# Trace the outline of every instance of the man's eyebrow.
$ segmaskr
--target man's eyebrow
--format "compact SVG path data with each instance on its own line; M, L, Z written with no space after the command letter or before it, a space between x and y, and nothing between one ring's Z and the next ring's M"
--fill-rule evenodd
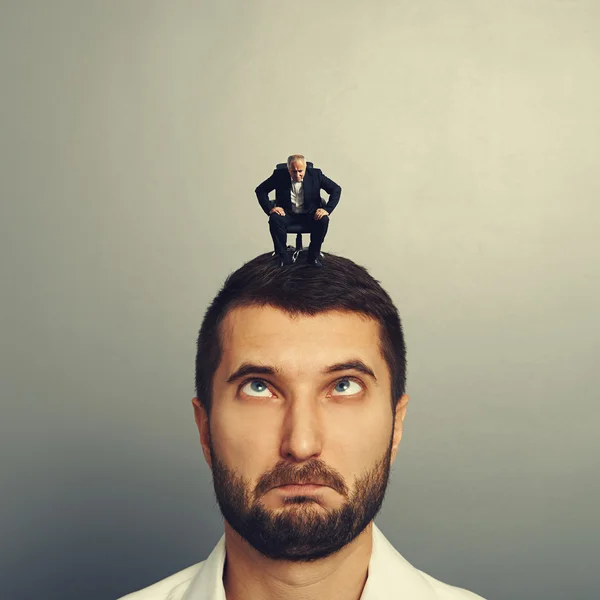
M235 371L230 375L226 381L229 384L234 382L248 375L254 374L271 375L275 375L279 373L279 370L270 366L245 362Z
M262 365L247 362L244 363L229 376L225 383L231 384L240 379L249 375L280 375L280 370L274 367L266 365ZM352 370L358 371L372 378L377 383L377 379L372 369L365 364L361 359L354 359L347 361L333 364L323 370L326 374Z
M332 373L341 371L354 370L358 371L369 376L377 383L377 379L372 369L365 364L362 360L358 359L355 359L348 361L334 364L328 367L324 371L324 373Z

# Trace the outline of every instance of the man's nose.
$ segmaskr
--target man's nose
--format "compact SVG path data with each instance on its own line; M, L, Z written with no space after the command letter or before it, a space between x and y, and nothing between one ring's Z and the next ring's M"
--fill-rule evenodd
M320 455L322 450L323 438L323 425L319 409L308 402L296 403L288 409L283 428L283 437L280 451L283 457L301 462Z

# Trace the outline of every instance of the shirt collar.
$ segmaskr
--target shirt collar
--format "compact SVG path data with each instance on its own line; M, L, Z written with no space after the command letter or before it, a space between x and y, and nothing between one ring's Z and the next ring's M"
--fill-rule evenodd
M373 545L371 558L369 564L368 577L360 600L378 600L388 596L390 588L394 590L394 597L416 600L435 600L436 595L426 578L397 552L378 527L373 522ZM225 536L223 535L209 556L195 576L181 600L226 600L225 592L222 580L226 554L225 543Z

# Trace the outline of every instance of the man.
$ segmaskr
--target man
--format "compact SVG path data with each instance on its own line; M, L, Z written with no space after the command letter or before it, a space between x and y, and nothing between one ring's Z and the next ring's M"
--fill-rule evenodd
M391 298L365 269L347 259L329 254L321 270L297 263L281 272L266 253L245 264L229 277L207 311L199 333L196 363L196 390L193 407L204 456L211 470L216 498L224 519L224 535L206 560L130 596L126 600L324 600L481 600L478 595L440 582L413 567L399 554L372 521L381 507L402 435L407 405L405 346L400 318Z
M275 169L272 175L258 186L255 191L259 202L263 210L269 217L269 226L279 267L291 264L291 259L287 253L287 227L292 224L304 224L310 232L310 244L307 255L307 262L314 266L321 267L320 250L328 228L329 216L339 202L342 188L323 174L321 170L307 166L304 156L297 153L288 157L287 170ZM330 195L325 208L321 207L320 189L324 190ZM274 189L276 194L275 202L270 201L268 195Z

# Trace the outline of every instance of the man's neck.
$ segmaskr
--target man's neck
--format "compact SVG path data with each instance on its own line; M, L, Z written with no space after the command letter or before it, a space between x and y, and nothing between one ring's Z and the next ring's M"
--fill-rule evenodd
M359 600L367 578L372 549L372 523L354 540L338 552L326 558L311 562L301 563L274 560L263 556L248 544L225 521L226 557L223 580L227 600L307 600L327 598L329 600Z

